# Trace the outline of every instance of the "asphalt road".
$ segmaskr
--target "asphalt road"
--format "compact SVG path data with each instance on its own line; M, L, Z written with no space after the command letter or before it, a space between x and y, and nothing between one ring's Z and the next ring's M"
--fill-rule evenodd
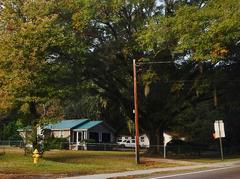
M239 165L237 166L233 166L229 167L212 169L199 171L176 174L162 175L157 176L145 177L143 178L154 179L240 179L240 167Z

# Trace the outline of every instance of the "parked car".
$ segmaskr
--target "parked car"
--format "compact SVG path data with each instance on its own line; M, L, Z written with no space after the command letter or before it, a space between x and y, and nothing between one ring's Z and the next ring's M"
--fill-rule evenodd
M28 143L24 146L27 148L32 149L33 147L33 145L29 143Z
M123 147L130 148L134 148L136 144L135 139L129 139L131 140L126 140L119 142L121 141L118 141L118 145L121 145ZM143 148L144 147L149 147L149 145L146 145L140 141L139 142L139 146Z
M117 140L117 144L121 146L125 146L126 140L121 138L120 138L118 139Z
M125 147L131 148L135 147L136 143L135 145L135 139L130 139L132 140L127 140L125 143Z
M118 137L117 142L117 144L122 146L124 147L131 148L135 147L135 138L130 136L120 136L122 137ZM141 135L139 138L139 143L140 147L149 147L149 141L146 135Z

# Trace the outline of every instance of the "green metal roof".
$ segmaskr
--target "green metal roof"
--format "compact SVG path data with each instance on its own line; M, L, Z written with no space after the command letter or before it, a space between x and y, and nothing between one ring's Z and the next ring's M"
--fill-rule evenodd
M85 123L74 128L75 129L89 129L93 127L98 125L99 124L103 122L104 121L89 121Z
M70 129L76 127L85 123L91 120L87 119L72 119L70 120L63 120L55 124L50 124L44 127L44 129Z
M20 132L25 131L32 131L32 127L31 126L27 126L19 129L16 130Z
M99 120L100 121L91 121L88 119L70 119L68 120L63 120L58 122L54 124L49 124L44 127L44 129L57 130L61 130L72 129L76 130L81 129L89 129L96 126L100 124L103 124L111 130L114 131L111 127ZM27 131L31 131L31 127L29 126L28 125L25 129L26 130L27 128ZM24 129L18 129L18 131L23 131Z

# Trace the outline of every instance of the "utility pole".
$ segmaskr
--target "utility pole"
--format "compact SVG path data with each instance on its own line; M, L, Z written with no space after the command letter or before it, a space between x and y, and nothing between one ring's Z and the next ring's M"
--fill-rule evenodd
M225 159L223 157L223 152L222 139L220 127L220 121L218 120L219 135L220 150L221 156L221 160ZM217 107L218 101L217 100L217 96L216 87L214 90L214 102L215 110Z
M155 61L141 62L136 62L135 58L133 61L133 74L134 92L134 105L135 123L135 158L136 164L138 164L140 163L139 146L139 132L138 115L138 103L137 86L137 78L136 65L140 66L141 65L147 65L164 64L170 64L174 62L170 61L161 61L153 62Z
M135 158L136 164L139 164L140 163L139 148L139 133L138 116L138 104L137 87L137 79L136 66L136 62L134 58L133 63L133 74L134 90L134 106L135 122Z

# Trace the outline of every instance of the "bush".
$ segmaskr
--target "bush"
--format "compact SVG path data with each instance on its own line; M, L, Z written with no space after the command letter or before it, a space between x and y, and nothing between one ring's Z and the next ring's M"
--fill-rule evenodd
M69 149L69 142L67 138L57 138L51 137L53 138L47 138L49 139L45 140L44 145L44 150L57 149Z

